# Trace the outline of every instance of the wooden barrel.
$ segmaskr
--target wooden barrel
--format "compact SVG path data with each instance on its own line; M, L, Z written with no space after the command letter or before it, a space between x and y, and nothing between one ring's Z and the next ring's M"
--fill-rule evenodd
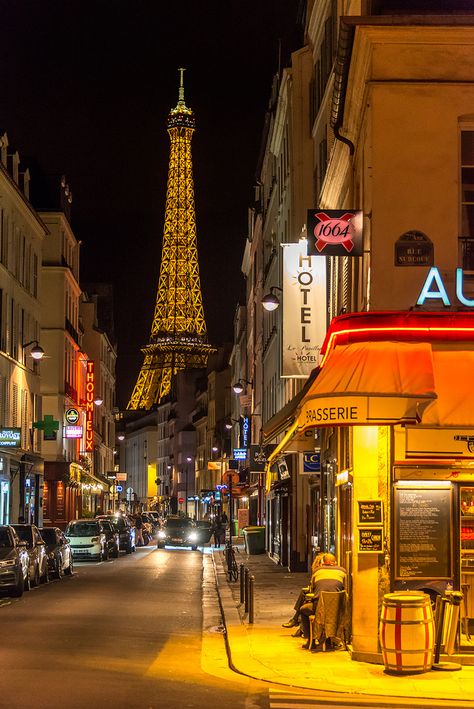
M405 591L386 594L383 601L379 629L379 636L384 664L387 671L399 674L412 673L422 673L430 670L432 666L435 635L433 615L430 598L427 594L417 591Z

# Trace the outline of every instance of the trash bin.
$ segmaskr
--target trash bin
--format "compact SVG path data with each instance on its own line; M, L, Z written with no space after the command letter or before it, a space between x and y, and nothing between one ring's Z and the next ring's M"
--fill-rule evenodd
M265 527L261 526L248 526L243 529L246 553L252 555L264 553L265 549Z
M403 591L384 594L379 629L379 636L383 659L386 671L397 674L418 673L426 672L432 669L435 634L433 614L429 595L419 591Z

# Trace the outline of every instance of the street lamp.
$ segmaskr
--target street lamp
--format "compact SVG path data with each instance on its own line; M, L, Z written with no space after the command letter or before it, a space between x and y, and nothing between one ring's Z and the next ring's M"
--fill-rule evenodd
M261 301L262 306L268 311L272 311L278 308L280 304L278 297L273 293L274 289L283 292L283 289L278 286L272 286L269 293L264 296Z
M246 379L241 378L235 383L232 386L233 391L237 394L241 394L244 390L246 384L253 386L253 382Z
M33 340L22 345L24 350L31 345L34 345L30 352L30 356L34 359L39 361L44 357L45 353L43 349L39 344L38 340Z

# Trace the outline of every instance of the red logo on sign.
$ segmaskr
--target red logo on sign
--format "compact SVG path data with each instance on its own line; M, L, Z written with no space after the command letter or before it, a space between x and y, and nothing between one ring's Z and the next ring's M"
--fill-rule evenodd
M316 238L316 247L318 252L322 252L327 245L336 245L341 244L349 254L353 250L354 244L353 240L354 236L354 228L351 221L356 215L353 213L344 213L340 218L329 217L325 212L320 212L315 215L319 222L314 229L313 232Z

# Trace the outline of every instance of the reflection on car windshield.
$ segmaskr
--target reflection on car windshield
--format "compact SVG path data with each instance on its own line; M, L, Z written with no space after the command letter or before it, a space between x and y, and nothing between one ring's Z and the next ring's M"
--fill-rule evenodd
M166 526L169 527L180 527L189 526L191 525L191 521L187 519L174 519L168 518L166 521Z
M12 545L11 540L7 529L3 528L0 528L0 547L4 548L13 546Z
M55 530L53 529L42 528L40 531L42 537L46 544L51 545L56 544L56 537Z
M24 541L30 544L32 543L32 531L30 527L18 525L13 525L13 527L17 533L17 534L21 541Z
M66 532L67 535L71 536L84 537L88 537L96 535L100 533L100 529L98 524L93 522L75 522L68 525Z

